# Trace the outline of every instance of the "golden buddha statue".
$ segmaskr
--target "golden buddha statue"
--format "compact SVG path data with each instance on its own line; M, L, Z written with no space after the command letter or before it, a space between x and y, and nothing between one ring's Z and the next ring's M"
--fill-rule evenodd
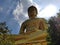
M45 20L42 18L36 18L37 14L37 10L36 7L32 6L28 8L28 13L29 19L28 19L24 22L23 22L20 30L20 34L23 34L25 29L27 31L24 33L26 33L38 30L42 30L42 31L47 29L46 26Z
M32 43L34 42L40 42L40 44L39 45L41 44L41 45L48 45L46 44L47 29L48 27L44 18L37 18L37 8L35 6L31 6L28 8L28 16L29 16L29 19L28 19L22 23L21 28L20 28L20 32L19 33L20 35L18 37L20 37L19 41L16 42L17 43L19 42L21 45L23 41L23 45L27 45L28 42L28 43L33 45ZM44 43L42 43L42 40L43 42L45 41L45 44ZM26 32L24 32L26 30ZM38 45L37 43L36 45ZM24 38L24 39L21 39ZM44 40L44 41L43 40ZM26 43L26 44L25 44Z

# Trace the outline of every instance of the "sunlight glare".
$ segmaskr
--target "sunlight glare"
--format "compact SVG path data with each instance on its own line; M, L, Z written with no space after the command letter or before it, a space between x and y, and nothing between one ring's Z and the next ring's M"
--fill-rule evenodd
M38 14L38 17L43 17L44 18L48 17L55 16L55 15L57 12L57 7L54 5L51 4L47 6Z

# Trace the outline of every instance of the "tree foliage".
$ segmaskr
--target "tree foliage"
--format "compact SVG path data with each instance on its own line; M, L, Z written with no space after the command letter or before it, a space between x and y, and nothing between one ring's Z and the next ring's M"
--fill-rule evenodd
M13 42L11 35L10 37L11 33L10 35L10 29L9 31L7 24L6 26L6 22L2 22L4 23L0 23L0 45L14 45L13 43L14 41Z
M57 14L58 17L60 17L60 9L59 12Z
M58 17L56 18L55 17L52 17L52 18L51 17L48 23L49 23L50 26L49 29L48 29L49 35L50 37L49 38L50 38L50 41L51 43L49 45L59 45L60 43L59 41L60 41L60 31L59 32L60 29L58 25L60 24L58 22L59 20L58 20ZM58 21L57 21L58 20Z

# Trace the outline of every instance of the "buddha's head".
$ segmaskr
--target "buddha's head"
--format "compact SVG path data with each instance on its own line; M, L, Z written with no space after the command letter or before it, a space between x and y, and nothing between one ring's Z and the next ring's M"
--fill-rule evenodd
M30 6L28 9L28 14L29 18L35 18L37 15L37 8L34 6Z

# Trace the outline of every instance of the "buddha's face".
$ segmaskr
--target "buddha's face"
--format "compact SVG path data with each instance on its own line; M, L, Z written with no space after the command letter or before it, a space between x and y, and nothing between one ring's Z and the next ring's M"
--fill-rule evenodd
M28 13L29 18L35 18L37 14L37 12L35 8L31 8Z

